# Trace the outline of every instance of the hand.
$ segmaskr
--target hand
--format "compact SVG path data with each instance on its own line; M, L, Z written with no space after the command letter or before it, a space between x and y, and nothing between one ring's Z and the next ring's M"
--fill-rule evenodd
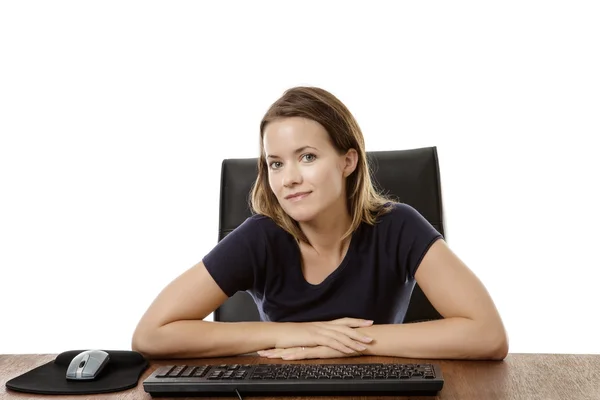
M304 347L282 348L278 348L260 351L256 352L262 357L266 357L271 359L276 358L280 358L284 360L297 360L314 359L337 358L350 357L363 355L359 352L355 352L352 354L344 353L326 346L318 346L314 347Z
M289 323L282 325L284 329L276 343L275 348L282 349L300 348L304 346L306 348L312 348L320 346L325 346L343 354L355 355L355 353L366 350L365 343L371 343L373 339L365 336L358 332L355 328L373 325L373 321L351 318L341 318L336 320L321 322L293 323ZM321 352L325 350L317 350Z

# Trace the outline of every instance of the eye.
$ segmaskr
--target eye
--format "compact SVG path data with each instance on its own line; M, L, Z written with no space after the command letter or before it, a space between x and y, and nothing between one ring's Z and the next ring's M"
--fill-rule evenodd
M312 162L312 161L316 160L316 155L315 155L311 153L307 153L302 156L302 159L307 162Z
M271 169L277 169L281 167L281 162L277 161L274 161L269 164L269 165Z

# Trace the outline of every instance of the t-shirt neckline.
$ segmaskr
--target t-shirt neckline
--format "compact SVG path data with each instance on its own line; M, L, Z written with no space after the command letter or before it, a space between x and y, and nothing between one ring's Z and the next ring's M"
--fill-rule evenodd
M347 266L348 264L355 245L358 229L352 233L346 253L339 265L321 282L317 284L313 284L307 281L302 271L302 256L299 244L295 239L295 246L298 256L298 260L294 268L295 271L299 279L304 286L314 289L319 289L326 286L340 275Z

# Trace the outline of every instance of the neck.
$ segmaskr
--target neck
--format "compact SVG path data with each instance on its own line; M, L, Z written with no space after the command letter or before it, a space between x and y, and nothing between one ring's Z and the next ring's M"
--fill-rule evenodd
M306 236L312 248L318 253L336 253L343 254L350 240L349 237L342 241L342 237L350 227L352 222L351 218L346 206L341 206L337 204L324 211L317 218L311 221L299 223L301 229Z

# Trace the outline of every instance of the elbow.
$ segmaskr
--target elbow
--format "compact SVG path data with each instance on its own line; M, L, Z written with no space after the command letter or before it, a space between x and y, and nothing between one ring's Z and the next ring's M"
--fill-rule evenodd
M157 351L156 333L157 332L153 333L147 329L142 330L142 329L137 328L132 337L131 346L132 350L139 353L147 359L160 358L160 355Z
M495 342L491 348L490 357L489 359L494 360L501 361L507 357L509 350L508 340L505 334L503 338Z
M488 361L502 361L508 356L509 350L509 344L507 334L501 322L486 320L471 321L467 336L469 338L464 342L463 353L457 357L461 359L466 359Z
M486 360L501 361L507 357L509 350L508 338L503 328L492 333L488 333L487 337L491 339L486 341L483 351L480 358Z
M490 361L502 361L507 357L508 353L508 343L505 341L499 341L497 342L490 342L481 348L476 357L471 357L479 360Z

